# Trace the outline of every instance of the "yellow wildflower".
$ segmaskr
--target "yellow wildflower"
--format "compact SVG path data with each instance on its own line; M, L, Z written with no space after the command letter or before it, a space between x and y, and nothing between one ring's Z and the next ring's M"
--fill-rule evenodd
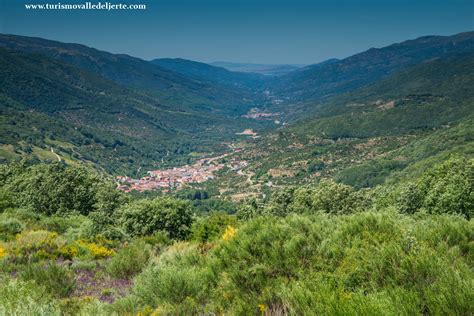
M237 229L231 226L227 226L227 227L222 237L223 240L228 240L232 239L235 235L237 231Z
M4 257L6 254L6 249L1 246L0 247L0 259Z
M61 255L65 258L71 259L77 256L79 252L79 250L76 246L72 245L66 245L62 247L61 247L59 251L60 251Z
M108 257L112 256L114 253L114 251L104 246L102 246L92 242L88 242L81 239L78 243L79 247L83 248L84 249L91 255L96 259Z
M265 313L266 308L265 304L258 304L258 307L262 315Z

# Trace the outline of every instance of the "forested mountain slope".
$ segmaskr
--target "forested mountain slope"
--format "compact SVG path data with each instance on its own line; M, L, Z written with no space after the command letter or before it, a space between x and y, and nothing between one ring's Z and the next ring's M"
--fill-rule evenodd
M219 143L248 125L236 120L232 120L210 113L201 113L191 110L185 110L169 105L164 105L151 96L126 88L95 74L43 56L4 49L0 49L0 65L1 128L2 154L4 159L34 151L38 151L56 161L56 156L47 153L54 150L66 159L94 162L111 172L125 172L153 166L163 158L174 159L179 156L186 161L186 155L194 150L211 152L219 149Z
M226 114L228 110L231 114L235 111L240 111L244 113L251 100L245 98L237 87L226 89L209 81L202 81L178 73L141 59L122 54L114 54L78 44L65 43L38 38L0 34L0 47L31 53L35 53L67 63L81 69L89 71L120 84L128 87L145 91L158 98L160 102L179 107L194 107L198 109L202 108L206 111L220 111Z
M309 106L314 106L314 102L331 97L340 93L350 91L374 82L404 68L429 61L434 58L442 57L453 53L474 52L474 32L466 32L450 36L428 36L406 41L381 48L372 48L366 51L344 59L321 65L311 65L295 71L281 77L278 83L273 86L274 93L287 101L284 106L293 105L297 103L310 103Z
M204 63L178 58L161 58L152 60L151 63L155 64L161 67L199 81L208 82L230 88L242 88L249 91L261 89L265 82L269 80L266 76L256 73L250 73L230 71L224 68Z

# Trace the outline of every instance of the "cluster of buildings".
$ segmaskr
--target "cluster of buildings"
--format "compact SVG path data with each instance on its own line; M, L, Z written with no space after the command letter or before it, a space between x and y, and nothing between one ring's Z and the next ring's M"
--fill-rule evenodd
M139 191L139 192L164 189L165 190L178 190L188 183L201 183L213 179L216 171L223 169L227 165L217 162L218 158L222 158L223 156L205 159L201 159L194 164L181 167L177 167L170 169L148 171L146 176L139 179L135 179L125 176L117 176L118 188L124 192ZM239 161L233 160L228 163L228 167L233 170L239 170L247 165L247 161Z

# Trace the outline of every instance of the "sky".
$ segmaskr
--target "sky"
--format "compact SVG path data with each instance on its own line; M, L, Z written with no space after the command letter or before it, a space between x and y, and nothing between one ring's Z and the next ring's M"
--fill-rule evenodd
M311 64L331 58L343 58L373 47L380 47L425 35L450 35L461 32L474 30L474 1L470 0L320 0L135 0L101 0L101 2L147 4L147 10L117 10L113 11L93 10L25 10L25 4L83 3L82 0L0 0L0 33L23 35L83 44L114 53L123 53L149 60L154 58L177 57L206 62L223 61L276 64ZM85 0L96 4L100 0Z

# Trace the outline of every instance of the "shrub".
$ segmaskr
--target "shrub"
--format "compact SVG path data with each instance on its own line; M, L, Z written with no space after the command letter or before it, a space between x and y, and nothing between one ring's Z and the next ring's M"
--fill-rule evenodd
M23 271L21 271L19 275L22 280L33 281L37 284L44 286L47 291L56 298L64 298L69 296L75 289L75 281L74 276L69 269L63 266L52 264L45 265L41 264L32 264L26 266Z
M116 255L109 261L107 265L106 270L111 276L118 278L122 278L129 279L137 274L142 271L147 264L150 258L151 254L151 246L146 243L142 240L137 240L126 246L118 251Z
M204 242L211 241L215 239L220 237L228 226L234 226L237 224L237 220L235 216L228 215L224 213L214 213L209 216L200 218L193 224L192 229L192 239L200 242Z
M157 198L153 200L139 200L131 203L122 209L121 213L120 222L125 231L132 236L142 236L151 235L158 231L164 231L168 233L171 238L178 239L184 239L189 233L192 222L192 209L188 202L166 197L164 198Z
M316 311L328 315L426 314L443 315L449 314L464 315L470 314L473 296L471 291L473 275L469 267L472 261L470 242L472 238L472 223L457 216L422 215L415 217L385 211L381 212L360 212L348 215L332 216L321 213L314 215L292 215L282 218L268 216L254 219L239 227L237 234L231 227L209 251L203 252L196 246L180 243L174 245L153 261L151 265L136 277L132 295L122 307L133 305L134 312L147 310L175 314L223 313L234 314L312 314Z
M69 229L78 229L85 220L85 216L70 216L64 217L54 216L52 217L45 217L40 221L40 225L46 230L54 232L61 234L65 233Z
M116 211L117 210L128 202L128 198L121 192L116 189L110 184L100 186L97 190L96 197L97 201L94 205L94 211L89 214L89 219L91 219L91 226L89 230L89 235L92 236L103 234L106 238L120 240L125 239L125 234L118 228L116 226L118 218Z
M350 186L343 184L337 183L331 180L323 180L317 187L305 187L297 189L294 193L293 200L289 207L290 210L295 213L313 213L318 211L322 211L333 214L348 214L359 210L363 204L363 196L359 194Z
M259 304L263 304L269 313L283 312L291 314L310 314L316 310L324 314L377 314L386 312L395 314L403 310L407 315L429 311L434 314L469 314L469 302L473 296L469 288L473 277L464 254L458 249L466 249L469 238L469 222L453 217L438 218L435 225L432 217L416 219L385 212L381 213L360 213L348 216L328 217L321 215L309 217L290 216L283 220L260 218L240 227L236 237L222 243L211 252L214 256L213 270L218 280L216 297L222 309L232 314L250 314L256 312ZM446 235L453 236L451 241Z
M60 315L60 309L53 299L47 293L46 295L44 286L36 284L35 282L9 278L10 279L0 279L0 315L30 315L34 316L51 315Z
M52 164L40 164L29 167L26 171L14 178L10 187L12 191L16 194L18 204L22 206L28 207L40 213L48 215L69 213L70 212L77 212L81 214L88 214L92 209L95 199L94 187L97 179L90 175L84 170L76 168L70 168L58 163Z
M0 213L1 213L7 209L8 209L14 206L14 199L11 193L5 187L1 187L0 190Z
M103 245L97 243L84 240L80 240L72 244L77 248L78 256L84 256L96 259L100 259L110 257L114 255L115 253L113 250Z
M196 310L198 305L209 297L209 287L211 275L211 271L207 268L205 258L196 246L182 243L179 243L172 246L140 274L136 278L132 291L133 295L138 301L135 307L146 306L148 305L154 308L159 306L164 308L166 312L174 314L193 314Z
M23 223L18 220L14 218L9 219L0 221L0 239L2 235L3 236L7 239L16 235L20 233L24 230L25 226Z
M47 259L56 259L60 253L59 249L65 242L58 237L57 233L41 230L36 231L26 231L16 236L16 240L9 243L9 254L12 260L16 262L26 263L27 262L34 262Z
M454 213L461 214L470 219L474 214L474 174L474 159L468 160L464 158L455 156L425 172L417 181L407 184L402 190L397 200L400 211L407 213L413 213L421 209L425 209L429 212L438 214L445 213Z
M97 209L102 210L107 208L112 204L113 208L114 206L103 191L113 192L109 195L114 196L116 190L113 186L109 184L98 175L91 172L83 168L65 166L64 164L58 163L53 163L49 164L38 164L31 166L25 166L18 168L13 165L6 167L11 169L9 173L4 171L3 177L5 178L5 189L12 195L15 205L27 208L39 213L47 215L74 213L85 215Z
M249 220L258 216L262 215L263 211L262 209L262 205L254 198L253 198L242 203L239 207L237 211L236 215L239 220Z
M306 186L298 188L287 188L274 192L268 204L264 206L263 210L253 204L247 205L245 209L239 211L238 216L243 217L251 217L259 214L264 214L278 216L286 216L293 213L304 214L315 213L320 211L333 214L346 214L361 210L367 204L363 193L355 191L352 187L344 184L337 183L331 180L324 180L316 186ZM244 216L244 213L250 214Z
M146 243L154 247L155 248L162 248L166 246L169 246L172 242L169 237L167 233L162 231L158 231L152 235L146 236L139 238L142 240Z

